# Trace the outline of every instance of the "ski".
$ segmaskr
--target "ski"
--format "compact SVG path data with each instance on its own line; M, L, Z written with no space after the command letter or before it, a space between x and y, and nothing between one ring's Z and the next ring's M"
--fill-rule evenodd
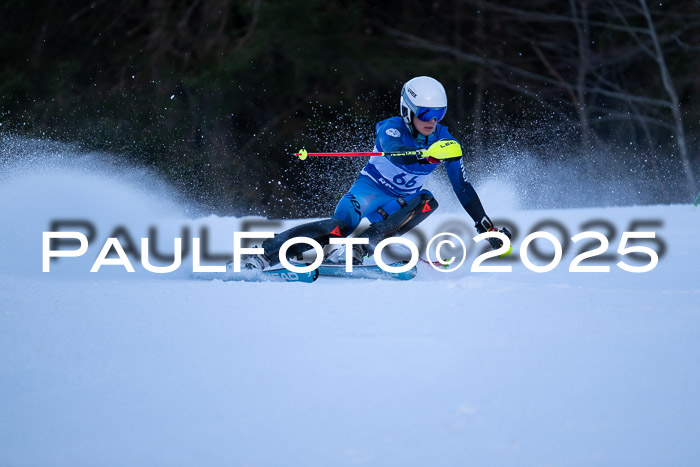
M295 272L282 267L274 268L262 271L263 276L272 280L279 280L287 282L299 282L312 283L320 276L318 270L306 272Z
M211 280L257 282L273 281L282 282L297 282L312 283L320 276L347 278L368 279L403 280L410 280L416 276L417 270L415 266L409 270L401 273L394 273L386 271L374 264L364 265L353 265L353 272L346 272L345 264L333 263L323 263L316 270L303 273L295 272L279 266L261 271L253 270L246 270L236 273L229 269L225 272L193 273L191 277L197 280ZM389 265L393 267L403 266L406 262L396 262Z
M325 276L349 278L376 279L403 280L408 280L412 279L416 276L417 270L415 266L409 270L401 273L394 273L386 271L375 265L353 265L353 272L346 272L346 264L332 263L322 263L317 270L321 276ZM389 266L396 267L406 264L404 262L395 262Z
M279 266L261 271L251 270L246 270L236 273L227 268L227 272L199 273L193 273L192 278L200 280L212 280L233 281L256 282L276 281L277 282L297 282L312 283L318 278L319 274L318 270L303 273L295 272Z

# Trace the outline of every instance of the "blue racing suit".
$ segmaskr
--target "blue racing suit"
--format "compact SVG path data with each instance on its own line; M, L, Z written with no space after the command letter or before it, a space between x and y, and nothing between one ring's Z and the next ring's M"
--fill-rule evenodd
M440 164L415 156L372 156L348 193L338 203L333 217L343 221L352 232L359 224L363 217L367 217L371 223L381 221L383 217L378 213L379 208L385 214L391 214L400 208L400 204L396 202L399 197L407 201L423 193L431 194L422 188L428 177ZM392 117L376 124L375 152L401 152L426 149L438 140L455 140L447 128L438 123L434 132L426 137L407 127L401 117ZM479 199L472 185L468 182L461 158L443 160L451 184L461 204L476 222L480 222L486 215Z

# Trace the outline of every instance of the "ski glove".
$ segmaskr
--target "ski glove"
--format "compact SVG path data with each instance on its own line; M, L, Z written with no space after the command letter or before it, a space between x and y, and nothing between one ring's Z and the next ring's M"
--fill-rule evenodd
M505 227L498 229L496 228L488 217L489 216L484 216L481 221L475 224L476 229L480 234L482 233L496 231L500 232L507 236L510 239L512 236L509 230ZM496 250L502 247L503 243L500 239L495 237L492 237L487 239L493 249ZM503 255L504 256L510 253L510 249L508 252Z
M462 152L460 144L454 140L441 140L432 144L429 148L422 151L421 156L423 158L430 158L438 160L443 160L447 159L458 158L462 156Z

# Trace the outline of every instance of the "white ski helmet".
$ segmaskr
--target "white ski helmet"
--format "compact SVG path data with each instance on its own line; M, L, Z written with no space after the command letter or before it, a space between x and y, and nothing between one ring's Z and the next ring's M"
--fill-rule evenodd
M445 90L441 83L433 78L426 76L421 76L412 79L405 83L402 89L400 103L400 110L402 118L407 125L412 124L412 116L416 115L420 120L429 121L434 118L439 122L445 116L447 108L447 98Z

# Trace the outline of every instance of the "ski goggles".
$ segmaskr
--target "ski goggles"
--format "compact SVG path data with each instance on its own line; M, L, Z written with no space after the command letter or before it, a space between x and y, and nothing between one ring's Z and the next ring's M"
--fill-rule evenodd
M415 113L416 117L421 121L428 122L434 119L439 122L443 119L446 113L447 108L445 107L436 108L424 107L417 107Z

